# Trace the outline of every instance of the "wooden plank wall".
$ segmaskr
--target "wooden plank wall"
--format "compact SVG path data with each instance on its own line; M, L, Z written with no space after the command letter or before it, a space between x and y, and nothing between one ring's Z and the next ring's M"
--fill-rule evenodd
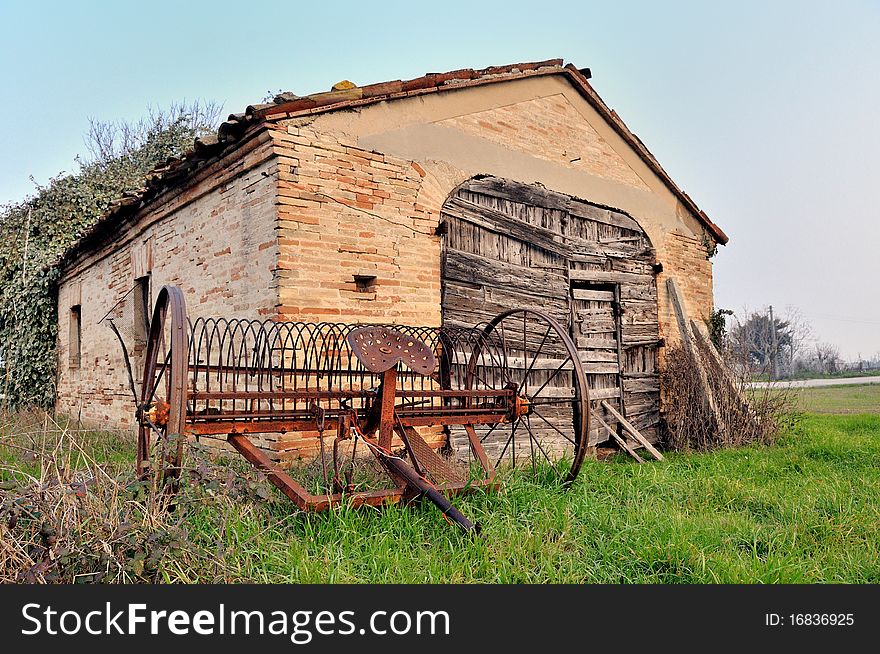
M472 178L445 202L442 214L444 232L443 263L443 320L446 325L471 327L511 308L533 308L545 311L570 328L588 376L594 408L608 424L617 425L617 420L597 404L604 398L615 404L624 416L652 442L658 441L659 403L657 291L654 272L655 252L637 222L625 214L531 185L493 177ZM595 423L590 444L608 439L607 432Z

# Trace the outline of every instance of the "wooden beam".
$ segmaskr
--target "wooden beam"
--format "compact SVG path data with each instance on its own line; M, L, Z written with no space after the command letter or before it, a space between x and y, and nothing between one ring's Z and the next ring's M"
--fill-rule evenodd
M615 299L615 295L613 291L607 291L589 290L574 288L572 291L572 297L577 300L596 301L613 302Z
M593 417L604 427L607 432L617 443L623 449L639 463L644 463L644 460L637 454L635 450L631 448L627 442L623 439L599 416L593 413Z
M527 294L536 297L553 297L567 300L569 293L569 287L565 276L551 273L538 269L518 265L458 250L450 249L447 253L445 275L448 280L458 280L490 288L503 287L513 288L523 295Z
M585 281L601 283L619 283L650 284L654 276L647 274L643 274L612 271L586 270L569 270L569 278L574 281Z
M628 432L658 461L663 461L663 456L632 424L627 421L625 417L606 401L602 400L600 405L607 410L624 428Z
M731 393L738 401L742 409L749 415L755 418L754 412L746 399L743 395L741 387L733 376L711 339L706 326L692 319L690 322L694 335L705 347L710 354L710 356L719 370Z
M693 359L697 368L701 383L703 387L708 405L716 421L719 431L723 434L729 430L721 414L708 379L708 375L689 323L687 313L684 307L675 279L670 276L667 280L667 287L672 303L682 340Z

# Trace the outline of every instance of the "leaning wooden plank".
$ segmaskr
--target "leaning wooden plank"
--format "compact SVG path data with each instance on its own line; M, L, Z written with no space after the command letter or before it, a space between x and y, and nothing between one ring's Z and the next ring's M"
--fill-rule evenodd
M621 448L623 449L631 456L640 464L644 463L644 461L628 443L616 433L612 431L611 435Z
M735 398L743 412L756 420L757 418L753 409L743 394L740 386L727 366L711 339L705 325L701 325L695 321L691 319L691 326L696 340L710 353L710 357L719 372L723 381L725 382L732 397Z
M663 456L632 424L628 422L624 416L606 401L602 400L600 405L607 410L616 419L657 461L663 461Z
M733 388L738 387L736 383L711 339L705 326L700 324L691 318L690 325L693 333L705 347L714 361L717 365L725 379Z
M667 280L667 287L676 318L681 338L685 346L689 351L693 351L693 345L690 330L687 323L686 314L676 282L674 278L670 277Z
M713 391L708 379L708 375L694 335L688 322L688 317L681 298L675 279L670 276L667 280L667 287L682 339L686 348L692 357L697 368L701 383L704 390L708 405L716 421L719 431L723 434L728 431L726 422L723 418L714 397Z
M639 463L644 463L644 461L628 443L622 438L599 416L594 413L593 416L605 429L609 435L613 437L620 447L623 449Z
M692 330L695 336L709 353L711 358L719 370L723 378L733 392L744 402L739 386L711 339L705 325L701 325L693 319L690 321Z

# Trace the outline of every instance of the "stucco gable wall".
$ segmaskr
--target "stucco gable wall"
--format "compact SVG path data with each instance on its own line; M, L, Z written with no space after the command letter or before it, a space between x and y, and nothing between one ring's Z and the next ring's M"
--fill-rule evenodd
M671 340L678 338L665 287L665 276L675 275L692 317L706 317L712 309L712 266L708 259L703 226L589 103L562 76L544 76L390 101L356 109L279 122L279 133L286 128L292 133L315 135L323 145L370 153L396 162L411 181L412 173L404 164L413 161L425 175L421 176L414 204L423 220L438 221L441 204L457 185L473 175L491 174L528 183L537 182L550 189L628 212L642 225L654 246L665 271L658 276L662 335ZM348 190L343 180L340 190Z

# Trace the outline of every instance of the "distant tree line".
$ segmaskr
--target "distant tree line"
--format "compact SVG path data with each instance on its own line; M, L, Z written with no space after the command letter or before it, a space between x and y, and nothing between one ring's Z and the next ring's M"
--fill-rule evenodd
M795 307L786 307L780 315L769 306L754 310L747 309L739 313L724 309L716 310L706 323L716 347L740 368L748 370L752 375L765 376L770 379L781 379L812 374L829 375L852 371L880 370L880 352L872 358L860 358L857 362L847 364L836 345L816 340L811 325Z

